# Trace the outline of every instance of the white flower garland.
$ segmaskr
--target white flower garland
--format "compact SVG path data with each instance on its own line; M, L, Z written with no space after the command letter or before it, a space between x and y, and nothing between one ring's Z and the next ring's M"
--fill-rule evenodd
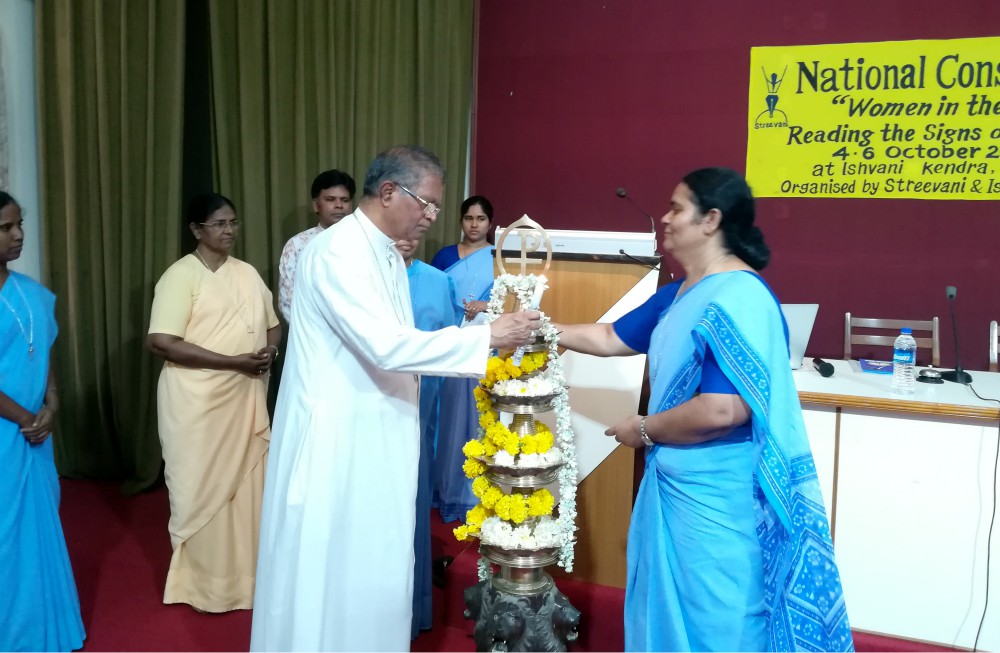
M556 393L553 406L556 417L556 443L564 462L558 473L559 491L558 518L554 520L543 518L534 526L534 532L510 528L509 536L504 527L489 520L490 526L484 529L487 533L491 532L502 533L501 540L513 544L515 540L522 541L527 537L541 535L546 545L559 545L558 564L568 572L573 570L577 510L576 499L578 473L574 437L571 425L570 409L563 365L558 349L558 333L548 316L543 313L540 331L548 347L548 363L546 375ZM513 291L522 307L528 306L538 284L547 282L544 278L533 274L525 275L504 274L496 278L487 307L486 321L490 323L502 314L507 295ZM479 560L479 578L486 581L492 574L492 569L484 557Z

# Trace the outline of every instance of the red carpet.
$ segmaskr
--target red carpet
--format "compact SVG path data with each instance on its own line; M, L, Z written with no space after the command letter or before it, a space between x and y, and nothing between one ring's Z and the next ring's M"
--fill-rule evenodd
M86 651L244 651L248 650L251 614L248 610L218 615L198 614L185 605L162 605L162 591L171 552L167 531L168 503L165 488L135 497L122 497L116 484L85 481L64 480L61 514L81 600L83 619L87 630ZM433 554L456 557L449 569L446 589L435 589L435 626L412 643L412 651L473 651L472 622L463 619L462 590L476 582L476 550L453 539L450 525L442 525L436 515L432 518ZM623 590L561 579L557 585L584 616L580 638L570 649L576 651L622 651L624 638L622 620ZM950 649L857 632L855 640L857 651L946 651Z

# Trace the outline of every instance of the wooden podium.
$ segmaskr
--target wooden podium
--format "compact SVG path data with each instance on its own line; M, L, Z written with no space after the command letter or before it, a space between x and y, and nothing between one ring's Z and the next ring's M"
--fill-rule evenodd
M570 575L554 565L548 569L551 575L622 588L626 585L626 544L632 506L635 456L633 449L619 445L603 462L579 484L577 497L578 525L574 570ZM617 255L565 254L555 253L549 270L545 272L550 290L543 296L541 309L556 323L595 323L660 262L656 257L632 257Z

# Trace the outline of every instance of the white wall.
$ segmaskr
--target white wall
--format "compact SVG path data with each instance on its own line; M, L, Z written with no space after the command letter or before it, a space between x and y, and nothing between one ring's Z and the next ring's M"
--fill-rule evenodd
M36 115L34 36L34 3L30 0L0 0L0 106L0 120L6 120L5 128L0 126L0 134L5 133L6 139L0 137L0 161L7 164L8 179L0 181L21 206L25 221L26 237L21 257L10 267L41 281L41 234L43 223L39 205L38 157Z

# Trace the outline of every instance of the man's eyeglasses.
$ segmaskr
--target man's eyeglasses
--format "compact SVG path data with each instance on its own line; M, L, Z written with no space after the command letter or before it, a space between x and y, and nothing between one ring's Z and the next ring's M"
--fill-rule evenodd
M393 183L424 206L423 211L426 217L433 218L439 214L441 210L435 203L429 202L397 182L393 182Z
M198 223L199 225L215 229L220 231L228 227L232 228L234 230L238 229L241 226L239 220L222 221L216 221L205 223Z

